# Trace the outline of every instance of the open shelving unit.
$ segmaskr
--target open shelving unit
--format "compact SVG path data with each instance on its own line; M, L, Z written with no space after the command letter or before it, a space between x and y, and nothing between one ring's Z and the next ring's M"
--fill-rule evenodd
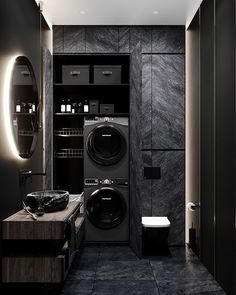
M72 194L77 194L83 192L83 148L84 144L83 139L83 134L84 118L93 116L112 117L116 116L125 117L129 117L129 96L130 92L129 77L129 54L123 54L119 55L95 54L91 55L85 54L56 54L54 57L54 83L53 87L54 103L54 138L53 142L54 148L54 176L53 183L54 189L63 189L67 190ZM72 103L82 102L94 100L98 101L98 104L114 104L114 112L105 114L100 112L98 107L98 112L94 113L86 112L88 113L78 112L74 113L68 112L61 112L61 106L62 100L68 100ZM104 84L102 85L94 83L94 66L121 66L121 76L120 83L112 84ZM79 66L88 66L89 70L89 81L85 84L69 85L63 81L63 66Z

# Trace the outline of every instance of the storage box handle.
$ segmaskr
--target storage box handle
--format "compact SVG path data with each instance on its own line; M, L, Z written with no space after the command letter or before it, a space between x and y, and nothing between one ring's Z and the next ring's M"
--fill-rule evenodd
M106 76L108 76L112 75L112 71L103 71L102 74Z
M72 71L70 72L71 76L76 76L80 75L80 71Z
M30 72L26 70L25 71L21 71L21 75L26 76L30 76Z

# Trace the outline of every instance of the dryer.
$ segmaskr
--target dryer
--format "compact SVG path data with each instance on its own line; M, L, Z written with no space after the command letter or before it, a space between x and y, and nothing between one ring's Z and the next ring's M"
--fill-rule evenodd
M84 190L85 212L85 238L86 242L127 242L129 239L129 190L128 179L124 178L109 179L97 178L87 178L85 181Z
M124 117L86 117L84 124L84 178L115 178L119 177L124 178L128 178L129 172L129 129L128 118Z

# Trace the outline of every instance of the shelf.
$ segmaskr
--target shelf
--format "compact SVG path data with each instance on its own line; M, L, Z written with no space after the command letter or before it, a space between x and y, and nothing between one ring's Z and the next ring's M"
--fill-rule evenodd
M54 132L54 136L59 137L82 137L83 135L83 128L60 128L62 129L56 130Z
M22 116L36 116L36 113L13 113L13 115Z
M19 136L31 137L35 135L35 133L30 130L19 130L18 133Z
M70 158L83 158L83 149L59 149L54 152L54 157L57 158L63 159Z
M60 83L54 83L54 86L59 87L69 87L67 88L72 87L113 87L111 88L116 87L127 87L131 84L128 83L116 84L110 84L112 85L106 84L87 84L81 85L83 84L79 85L71 85Z
M129 113L119 113L109 114L93 113L54 113L54 115L59 116L96 116L109 117L107 116L111 117L122 116L128 117L129 115Z

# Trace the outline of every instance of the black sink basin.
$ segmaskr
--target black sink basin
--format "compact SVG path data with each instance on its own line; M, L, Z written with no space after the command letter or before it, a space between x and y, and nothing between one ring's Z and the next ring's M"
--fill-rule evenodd
M25 202L31 209L34 213L37 210L41 201L41 207L43 207L45 212L52 212L59 211L65 209L69 201L69 193L68 191L58 190L49 190L47 191L40 191L34 192L27 194Z

